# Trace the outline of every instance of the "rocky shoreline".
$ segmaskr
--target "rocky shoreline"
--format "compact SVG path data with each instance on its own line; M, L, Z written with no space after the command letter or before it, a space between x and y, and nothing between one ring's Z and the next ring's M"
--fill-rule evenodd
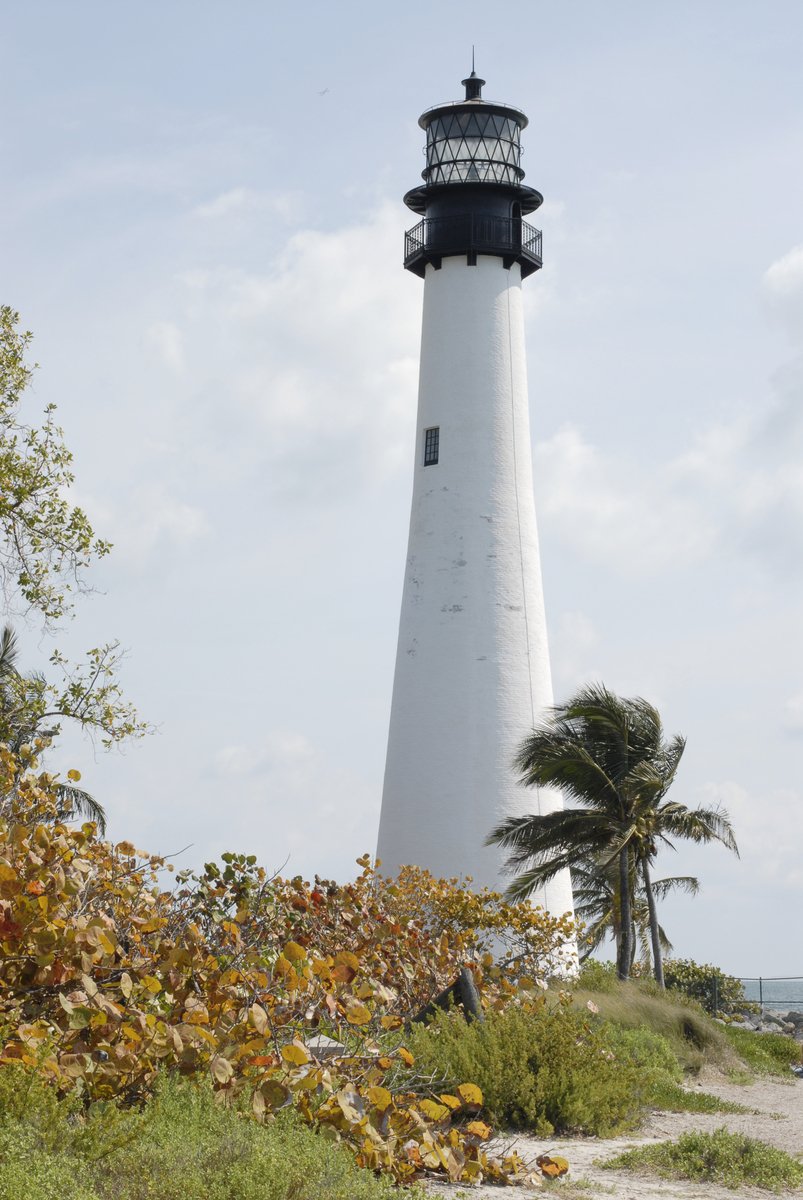
M803 1043L803 1012L796 1010L782 1011L766 1008L760 1014L746 1013L739 1014L739 1019L728 1021L729 1026L765 1033L782 1033L792 1037Z

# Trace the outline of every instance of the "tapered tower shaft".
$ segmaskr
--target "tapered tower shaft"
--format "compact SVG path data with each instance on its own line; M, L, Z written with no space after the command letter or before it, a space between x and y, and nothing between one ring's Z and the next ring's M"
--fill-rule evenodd
M427 867L437 876L472 876L475 886L506 887L500 851L483 844L492 827L505 815L550 810L561 803L555 795L522 789L516 782L512 759L522 740L553 700L533 492L521 278L540 267L540 235L520 217L542 202L539 194L521 184L517 138L527 119L515 109L481 101L481 80L472 75L466 82L466 101L426 112L420 121L428 133L427 183L404 198L425 220L407 235L405 266L425 278L413 494L378 848L384 873L409 863ZM570 880L564 872L537 898L555 915L572 910Z

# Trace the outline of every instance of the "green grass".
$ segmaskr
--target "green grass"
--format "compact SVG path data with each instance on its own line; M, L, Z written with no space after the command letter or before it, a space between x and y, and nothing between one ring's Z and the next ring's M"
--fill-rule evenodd
M673 1081L665 1082L658 1080L650 1091L648 1107L669 1112L746 1114L754 1111L746 1106L726 1100L707 1092L686 1089Z
M675 1142L667 1142L631 1150L602 1164L605 1168L657 1175L662 1178L679 1179L718 1184L734 1189L750 1186L776 1192L793 1189L803 1184L803 1165L784 1152L754 1139L720 1129L712 1133L686 1133Z
M86 1118L74 1100L59 1101L45 1085L5 1066L0 1070L0 1200L117 1200L388 1200L399 1195L391 1183L357 1167L350 1153L300 1124L289 1113L264 1128L243 1112L216 1103L211 1088L165 1078L142 1115L121 1112L112 1106L93 1106Z
M795 1039L782 1034L768 1033L761 1033L729 1026L723 1026L725 1035L738 1056L753 1072L780 1076L790 1078L790 1066L803 1063L803 1047Z

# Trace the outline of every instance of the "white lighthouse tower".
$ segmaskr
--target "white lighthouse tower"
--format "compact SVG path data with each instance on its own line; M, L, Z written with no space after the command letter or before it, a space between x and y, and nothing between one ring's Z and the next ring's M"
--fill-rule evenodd
M463 100L430 108L418 120L427 137L424 184L406 194L404 203L423 219L406 234L404 267L424 279L423 322L412 506L377 854L387 875L407 863L429 868L437 877L471 876L476 887L505 888L504 853L483 843L501 817L559 808L560 797L518 786L511 761L522 740L553 700L533 492L521 281L541 267L541 233L522 219L542 203L542 195L521 183L520 134L528 122L521 110L482 99L483 81L471 70ZM566 871L533 898L556 916L573 910L570 877Z

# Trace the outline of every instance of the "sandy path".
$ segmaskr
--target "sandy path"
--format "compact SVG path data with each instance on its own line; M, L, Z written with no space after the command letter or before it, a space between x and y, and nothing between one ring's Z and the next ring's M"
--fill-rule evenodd
M552 1152L563 1155L571 1162L566 1195L579 1198L613 1197L617 1200L731 1200L751 1197L767 1199L770 1193L754 1189L731 1190L706 1184L659 1180L600 1169L596 1163L624 1150L650 1142L670 1140L689 1130L712 1131L723 1126L734 1132L745 1133L796 1155L803 1155L803 1080L760 1080L745 1086L733 1084L719 1076L703 1076L696 1087L755 1110L749 1114L700 1114L655 1112L637 1133L614 1139L537 1139L523 1136L516 1139L515 1147L524 1159L533 1159L539 1154ZM521 1187L501 1188L489 1186L470 1188L463 1185L428 1183L427 1190L445 1200L457 1200L461 1193L472 1199L533 1196L533 1190ZM803 1188L785 1195L803 1196ZM581 1189L571 1188L571 1182L583 1184ZM562 1192L556 1187L551 1193L557 1198Z

